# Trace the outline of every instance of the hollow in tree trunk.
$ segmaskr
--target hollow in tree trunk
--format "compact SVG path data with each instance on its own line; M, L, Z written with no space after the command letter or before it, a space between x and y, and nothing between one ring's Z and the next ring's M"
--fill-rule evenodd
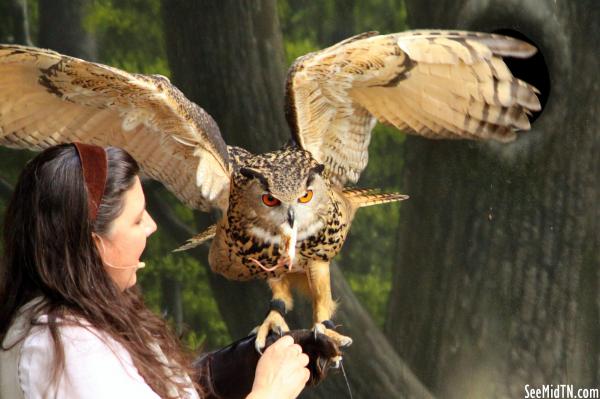
M571 384L590 388L600 380L599 264L600 177L600 106L597 76L598 45L591 37L600 38L600 8L592 1L569 3L562 1L473 1L454 2L408 1L409 24L414 28L437 27L485 30L514 29L528 37L540 48L549 72L551 85L547 105L529 133L523 133L517 141L508 145L407 139L403 187L412 198L403 205L397 267L395 271L386 331L395 348L420 378L436 394L445 398L484 397L525 397L524 385L537 388L545 384ZM541 75L543 66L536 64L533 76Z

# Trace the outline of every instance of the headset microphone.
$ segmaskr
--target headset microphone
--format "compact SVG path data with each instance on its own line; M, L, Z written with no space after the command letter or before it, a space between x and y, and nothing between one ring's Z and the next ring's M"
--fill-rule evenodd
M115 266L105 261L103 263L107 266L116 269L131 269L133 268L140 269L145 267L145 262L138 262L137 264L129 266Z
M110 264L110 263L103 260L103 263L107 266L115 269L119 269L123 270L135 268L136 270L141 269L145 267L145 262L139 262L134 265L126 266L117 266ZM103 254L105 251L104 244L102 238L98 234L94 233L91 234L95 236L99 239Z

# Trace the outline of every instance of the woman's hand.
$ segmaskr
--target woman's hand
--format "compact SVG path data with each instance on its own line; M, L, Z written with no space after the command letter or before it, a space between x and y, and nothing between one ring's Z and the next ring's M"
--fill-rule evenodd
M257 365L253 386L250 394L246 399L289 399L296 398L300 393L306 384L310 376L310 372L306 367L309 361L309 357L302 352L302 348L294 342L293 338L289 336L284 336L268 347L260 359Z

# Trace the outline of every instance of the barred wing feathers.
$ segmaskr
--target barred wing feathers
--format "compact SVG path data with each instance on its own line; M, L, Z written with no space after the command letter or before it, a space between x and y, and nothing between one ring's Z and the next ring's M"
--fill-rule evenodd
M514 140L516 131L530 129L527 114L540 108L535 88L513 76L501 57L506 56L526 58L536 53L535 47L513 38L492 34L455 31L409 31L403 33L384 35L371 32L356 36L326 49L299 57L288 72L286 114L296 142L326 166L326 172L331 180L339 185L357 181L368 160L368 147L372 130L377 121L392 125L408 133L434 138L495 140L504 142Z
M205 111L189 100L163 76L132 74L110 67L62 55L52 51L15 45L0 45L0 144L8 147L40 150L59 143L76 141L104 146L117 146L126 149L139 163L146 174L160 181L182 201L191 207L206 210L212 207L226 208L230 176L227 149L216 123Z

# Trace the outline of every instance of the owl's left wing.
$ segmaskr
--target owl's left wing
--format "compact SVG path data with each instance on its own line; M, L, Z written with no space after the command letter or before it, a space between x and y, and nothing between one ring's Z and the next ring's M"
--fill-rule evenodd
M406 132L432 138L492 139L504 142L514 140L516 131L531 128L526 114L541 109L534 87L514 77L502 59L503 56L526 58L536 53L535 47L513 38L492 34L457 31L409 31L403 33L384 35L371 32L350 38L329 48L298 58L289 70L286 88L286 116L296 142L303 148L311 152L317 161L325 164L327 176L338 185L357 181L368 160L368 147L372 130L377 121L390 124Z

